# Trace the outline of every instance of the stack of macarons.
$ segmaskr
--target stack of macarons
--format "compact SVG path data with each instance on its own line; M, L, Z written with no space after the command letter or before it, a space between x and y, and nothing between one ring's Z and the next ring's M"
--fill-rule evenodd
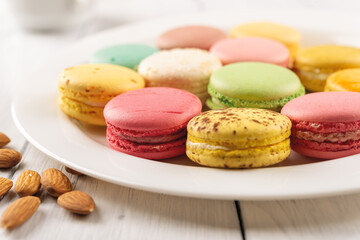
M291 149L310 157L329 159L360 153L360 116L353 111L360 103L360 85L360 49L348 46L328 45L300 48L301 36L296 29L282 24L267 22L252 22L234 26L228 34L216 27L203 25L189 25L172 28L159 35L153 46L133 43L106 46L89 56L89 63L70 67L61 72L58 78L59 106L67 115L84 123L108 127L106 137L110 147L124 153L148 159L164 159L186 154L190 160L205 166L227 168L249 168L269 166L285 160L289 155ZM309 92L328 92L306 94L305 89Z

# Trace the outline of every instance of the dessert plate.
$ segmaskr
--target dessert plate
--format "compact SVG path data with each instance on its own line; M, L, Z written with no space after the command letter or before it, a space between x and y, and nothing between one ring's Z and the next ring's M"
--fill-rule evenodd
M12 108L12 115L17 126L30 143L48 155L69 167L90 176L124 186L155 192L183 196L218 199L265 200L305 198L348 193L360 190L360 155L326 161L322 161L304 157L293 152L287 160L275 166L266 168L243 170L217 169L197 166L184 156L163 161L148 160L124 154L111 149L107 144L105 138L105 128L84 125L68 117L60 111L57 105L57 76L64 68L86 62L94 51L108 45L120 43L142 43L154 45L156 37L165 30L175 26L187 24L205 24L219 27L226 31L236 24L257 20L269 20L293 26L303 34L303 46L321 44L346 44L360 47L360 31L354 32L360 18L351 15L341 16L316 12L272 11L251 11L253 12L219 13L208 13L186 16L153 20L124 26L96 34L72 45L54 56L30 77L31 81L24 81L22 87L14 98Z

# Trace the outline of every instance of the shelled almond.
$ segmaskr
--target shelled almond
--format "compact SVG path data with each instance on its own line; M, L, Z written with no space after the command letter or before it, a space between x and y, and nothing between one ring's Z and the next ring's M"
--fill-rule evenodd
M9 168L14 166L19 163L22 157L21 153L15 150L11 149L0 149L0 168Z
M72 191L72 186L70 181L67 176L57 169L51 168L48 169L42 172L41 177L41 183L48 194L54 197L57 197L64 193Z
M57 203L62 207L71 212L84 215L89 214L95 210L95 203L91 196L84 192L80 191L73 191L62 194L57 200Z
M28 196L16 200L5 210L1 217L0 222L1 227L5 229L12 229L20 225L28 219L35 213L38 208L40 204L40 199L37 197L32 196Z
M69 173L73 175L83 175L83 174L71 168L67 167L65 167L65 170Z
M6 145L11 141L10 138L3 133L0 132L0 147L2 147Z
M81 191L72 191L72 185L67 176L57 169L49 168L42 172L41 176L36 171L30 170L23 171L19 176L14 187L15 192L21 197L13 202L3 213L0 219L0 226L5 229L12 229L20 225L30 218L37 210L41 202L38 197L32 196L38 192L42 184L45 191L50 195L55 197L59 197L57 201L60 206L71 212L79 214L89 214L95 210L95 203L91 196ZM20 162L22 157L21 153L12 149L5 149L1 148L11 141L5 134L0 132L0 168L9 168L14 166ZM13 187L13 182L9 179L0 176L0 197L4 196ZM66 171L74 175L82 175L82 174L72 169L65 167Z
M21 197L25 196L29 196L33 195L38 192L41 186L41 178L39 174L35 171L31 170L26 170L21 173L16 182L15 185L14 189L17 194Z
M0 177L0 197L4 196L12 187L13 186L13 182L9 179L2 177Z

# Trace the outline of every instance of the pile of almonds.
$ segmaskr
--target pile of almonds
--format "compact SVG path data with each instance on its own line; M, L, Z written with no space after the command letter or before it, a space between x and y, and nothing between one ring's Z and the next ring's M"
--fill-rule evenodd
M38 208L41 202L39 197L32 196L39 192L41 185L49 196L57 197L57 203L65 209L71 212L79 214L89 214L95 210L95 202L87 193L80 191L73 191L71 183L67 176L57 169L50 168L42 172L41 177L36 171L30 170L26 170L21 173L16 182L14 188L15 192L21 197L13 202L3 213L0 220L1 227L8 229L12 229L20 225L32 216ZM14 166L19 163L22 157L20 153L14 150L0 148L0 168L9 168ZM13 186L13 182L9 179L0 176L0 198L4 196ZM0 147L4 146L10 142L10 139L4 134L0 132ZM67 172L77 175L81 174L74 170L66 168Z

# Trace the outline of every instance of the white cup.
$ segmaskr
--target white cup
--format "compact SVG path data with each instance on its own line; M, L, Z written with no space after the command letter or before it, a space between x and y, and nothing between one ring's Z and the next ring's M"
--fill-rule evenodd
M12 11L18 23L26 29L37 30L55 30L64 29L81 23L89 17L94 1L95 0L8 0L8 4Z

